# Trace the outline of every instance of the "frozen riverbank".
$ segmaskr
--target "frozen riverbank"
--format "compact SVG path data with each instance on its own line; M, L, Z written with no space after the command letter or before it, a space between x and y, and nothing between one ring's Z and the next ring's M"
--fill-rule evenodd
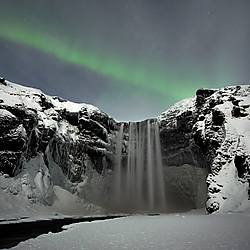
M206 215L202 209L197 211L177 214L164 214L157 216L147 216L139 215L111 220L80 223L64 226L68 229L58 233L50 233L42 235L34 239L30 239L20 244L12 249L73 249L176 249L249 249L250 243L249 235L250 227L250 213L226 214L220 214Z
M74 223L85 222L108 220L120 217L123 217L123 215L109 215L103 216L98 216L72 217L58 218L50 218L52 219L46 218L35 221L36 220L23 222L21 220L17 220L16 223L7 221L0 221L0 232L1 230L0 239L0 249L4 249L13 247L17 245L21 242L29 239L38 237L39 235L46 234L50 232L53 233L57 233L67 229L64 225L69 225ZM25 219L28 220L28 218Z

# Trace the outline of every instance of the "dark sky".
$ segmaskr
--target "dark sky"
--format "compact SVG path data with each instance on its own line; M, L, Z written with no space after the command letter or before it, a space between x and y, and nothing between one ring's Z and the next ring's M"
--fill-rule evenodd
M250 0L120 0L0 0L1 19L0 24L0 75L11 81L40 89L47 94L60 96L75 102L91 103L118 120L139 120L157 116L179 100L193 96L198 88L215 88L229 85L250 84Z

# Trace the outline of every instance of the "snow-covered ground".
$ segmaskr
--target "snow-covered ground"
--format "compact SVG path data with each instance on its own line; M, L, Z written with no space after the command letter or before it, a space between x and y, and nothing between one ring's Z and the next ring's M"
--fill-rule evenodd
M121 218L111 220L88 222L72 224L63 228L68 229L58 233L50 233L42 235L34 239L30 239L22 243L11 249L48 249L52 250L75 249L164 249L193 249L232 249L237 250L241 249L245 250L250 248L250 240L249 236L250 226L250 213L224 214L218 214L206 215L205 210L197 210L188 213L172 214L162 214L158 216L137 215Z
M30 204L27 200L20 196L14 196L10 194L4 194L2 190L0 190L0 224L18 223L34 221L40 220L61 219L61 218L96 215L103 215L107 212L105 210L97 206L90 204L84 203L82 204L78 198L74 195L70 193L66 190L58 186L54 186L54 190L56 197L55 201L52 206L46 206L34 204Z

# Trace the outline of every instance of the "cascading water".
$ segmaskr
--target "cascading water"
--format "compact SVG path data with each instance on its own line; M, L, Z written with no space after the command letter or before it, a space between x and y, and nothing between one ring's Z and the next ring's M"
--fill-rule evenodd
M148 120L148 121L137 123L129 123L128 134L127 157L123 156L122 150L124 142L124 148L126 148L124 137L125 133L124 124L121 124L121 126L117 136L117 140L115 166L115 170L114 203L117 209L127 211L161 212L166 210L164 179L163 175L161 151L158 122L156 121Z
M121 166L122 162L122 153L123 135L123 131L124 125L122 122L120 129L118 133L117 140L116 152L115 163L115 200L116 198L117 202L121 202L120 198L122 197L120 196L122 183L121 184L122 178L122 170Z

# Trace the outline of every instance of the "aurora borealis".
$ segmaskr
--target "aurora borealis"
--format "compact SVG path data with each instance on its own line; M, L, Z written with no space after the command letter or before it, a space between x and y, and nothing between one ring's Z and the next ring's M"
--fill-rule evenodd
M164 1L142 0L119 1L111 0L104 1L98 0L89 1L85 0L65 1L49 0L24 0L20 1L10 0L1 0L0 5L1 11L0 34L0 75L11 81L38 88L50 95L58 95L73 101L90 103L119 120L138 120L157 116L179 100L193 96L198 88L211 88L229 85L246 84L250 82L250 2L246 0L234 1L230 0L178 1L168 0Z

